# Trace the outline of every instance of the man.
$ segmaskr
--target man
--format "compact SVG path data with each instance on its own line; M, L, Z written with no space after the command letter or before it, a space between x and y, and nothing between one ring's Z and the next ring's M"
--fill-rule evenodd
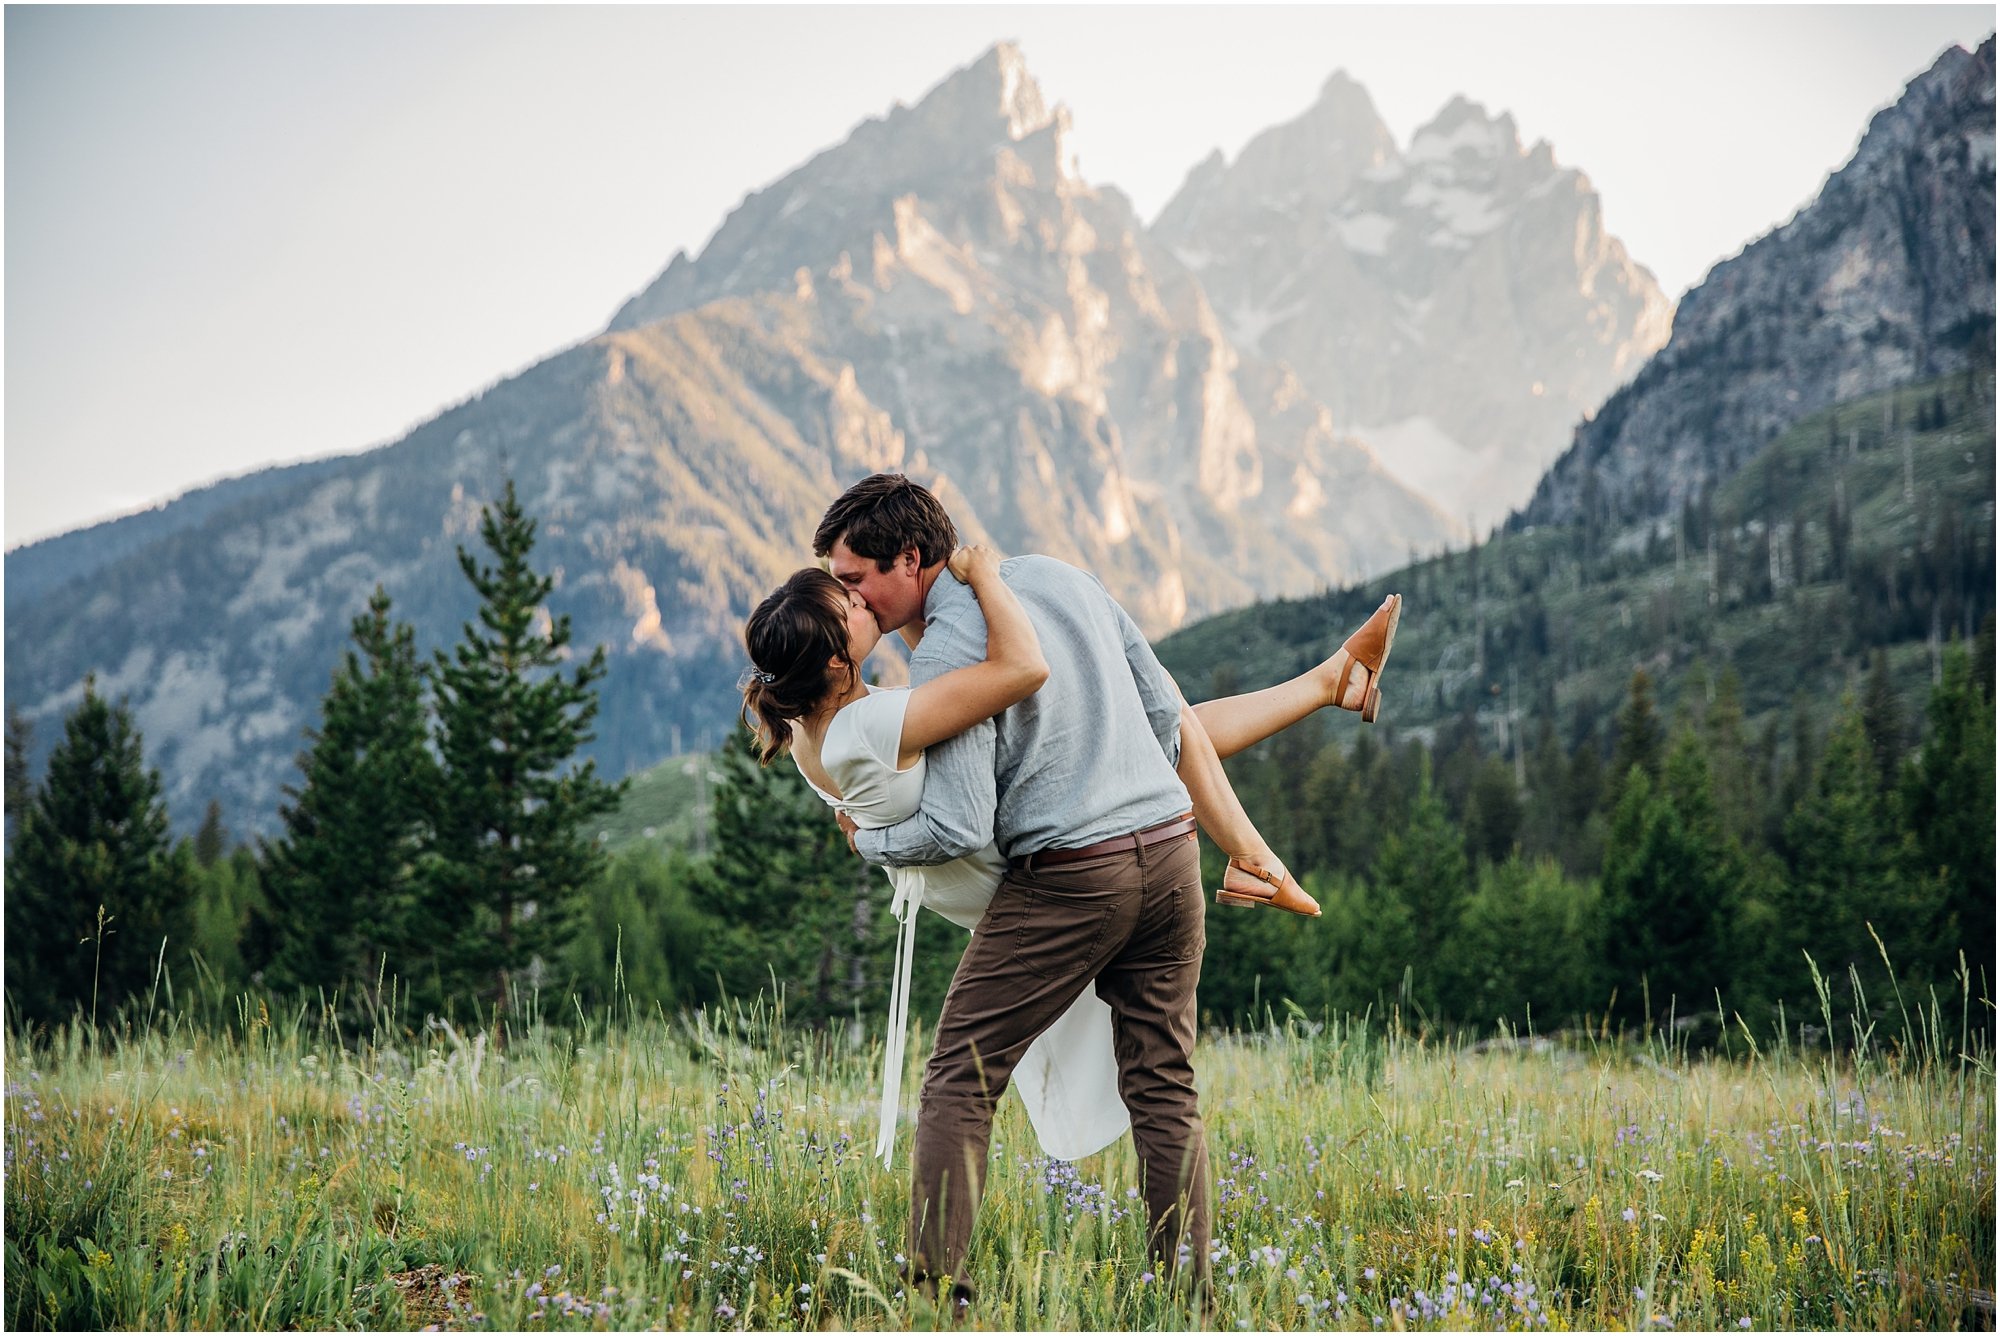
M1209 1260L1208 1166L1191 1060L1195 1037L1195 995L1205 937L1203 897L1189 793L1176 775L1184 703L1137 628L1093 576L1050 558L1030 555L1005 562L1001 574L1035 625L1051 675L1039 692L995 718L929 749L921 809L900 825L849 834L868 861L894 866L940 864L996 842L1009 866L947 992L921 1094L914 1152L910 1246L912 1278L928 1290L948 1277L957 1303L970 1302L963 1260L984 1182L994 1109L1024 1051L1089 985L1113 1011L1119 1083L1141 1161L1151 1250L1164 1275L1187 1263L1205 1281ZM910 662L913 686L984 658L986 628L975 597L959 581L939 579L956 544L956 530L933 494L900 475L877 474L850 488L827 512L814 541L835 576L860 594L885 633L920 624L923 637Z

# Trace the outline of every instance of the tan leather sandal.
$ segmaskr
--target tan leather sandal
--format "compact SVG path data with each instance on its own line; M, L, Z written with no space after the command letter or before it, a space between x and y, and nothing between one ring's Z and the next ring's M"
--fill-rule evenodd
M1239 907L1271 907L1307 917L1318 917L1322 913L1316 901L1280 866L1275 873L1242 858L1232 856L1225 871L1223 887L1214 892L1216 903ZM1230 875L1238 872L1260 884L1246 885L1240 881L1231 887Z
M1360 712L1364 722L1375 723L1380 705L1379 678L1387 662L1400 619L1402 600L1400 594L1389 594L1376 612L1342 645L1350 660L1348 681L1343 683L1338 703L1340 708ZM1352 681L1352 668L1358 665L1367 674L1359 684Z

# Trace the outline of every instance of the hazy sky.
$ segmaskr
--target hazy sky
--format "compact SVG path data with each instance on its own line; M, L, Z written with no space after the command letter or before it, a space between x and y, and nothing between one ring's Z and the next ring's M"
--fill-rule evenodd
M1047 98L1069 105L1083 175L1124 189L1149 221L1211 148L1234 156L1257 131L1300 114L1336 67L1362 82L1401 143L1457 93L1514 115L1525 143L1545 138L1600 189L1607 223L1674 298L1748 241L1789 217L1851 152L1869 117L1954 41L1972 47L1994 29L1991 6L1096 8L1025 7L321 8L8 8L5 13L5 545L15 546L262 465L375 446L536 359L593 334L682 247L696 254L732 206L898 101L909 103L999 39L1018 41Z

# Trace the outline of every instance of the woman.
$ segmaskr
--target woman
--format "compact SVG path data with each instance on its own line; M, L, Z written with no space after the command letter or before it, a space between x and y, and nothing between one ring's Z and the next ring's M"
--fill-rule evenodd
M978 598L987 626L987 658L911 690L879 690L864 683L859 668L882 634L865 603L823 570L802 569L760 604L746 625L746 644L755 667L744 683L745 713L754 717L764 765L788 747L800 772L825 801L864 828L895 825L918 809L923 781L923 752L1030 696L1048 676L1035 633L1024 609L1000 578L998 554L979 546L954 551L946 568ZM1320 912L1250 823L1220 767L1221 760L1328 704L1376 716L1380 679L1400 613L1400 596L1391 595L1360 632L1317 669L1278 687L1193 707L1198 727L1184 727L1178 770L1202 827L1230 857L1218 903L1274 907L1314 917ZM1109 1007L1088 989L1061 1019L1037 1040L1013 1076L1045 1152L1059 1159L1078 1159L1110 1143L1129 1126L1116 1082ZM878 1154L890 1158L899 1099L915 912L921 904L968 929L976 927L999 881L1005 861L991 844L974 854L942 865L888 869L900 933L891 1000Z

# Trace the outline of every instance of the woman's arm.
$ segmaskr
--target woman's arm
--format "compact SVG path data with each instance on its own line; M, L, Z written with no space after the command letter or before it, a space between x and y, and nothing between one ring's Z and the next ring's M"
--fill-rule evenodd
M949 672L913 690L906 708L899 745L898 767L907 768L926 747L955 736L1033 694L1050 675L1035 632L1023 606L999 577L999 555L981 545L959 548L948 562L951 573L968 584L980 603L987 626L987 657L983 662Z

